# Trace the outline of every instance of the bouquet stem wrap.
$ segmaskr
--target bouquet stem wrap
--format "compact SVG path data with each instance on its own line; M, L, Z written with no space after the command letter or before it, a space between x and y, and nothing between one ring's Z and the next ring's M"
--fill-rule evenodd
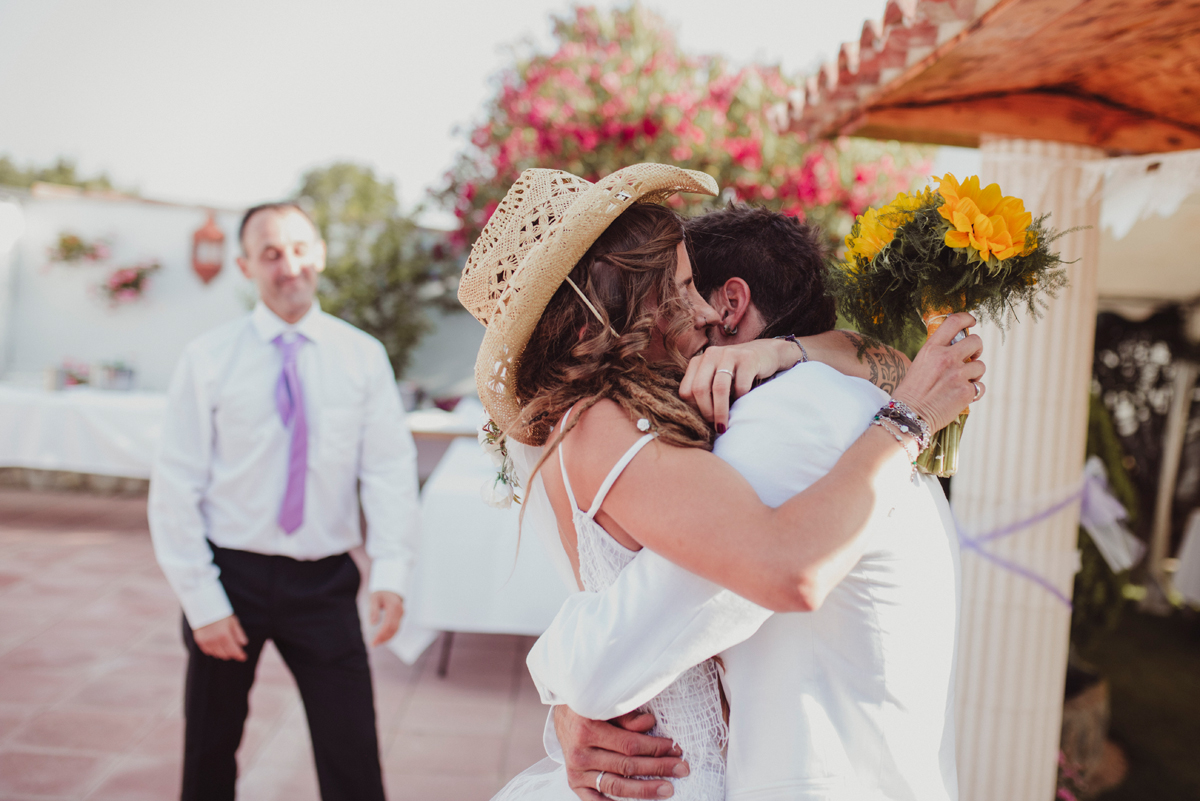
M935 433L932 444L919 455L916 464L922 472L940 477L947 478L957 474L961 435L970 411L969 406L944 428ZM927 329L927 339L937 331L951 312L944 309L923 310L922 319ZM970 331L966 328L959 336L964 338Z

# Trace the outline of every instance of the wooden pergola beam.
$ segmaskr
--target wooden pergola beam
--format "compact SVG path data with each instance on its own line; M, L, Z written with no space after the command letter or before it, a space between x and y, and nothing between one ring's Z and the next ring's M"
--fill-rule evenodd
M978 146L981 131L1003 136L1025 137L1036 131L1037 138L1093 146L1114 154L1160 152L1200 148L1200 131L1191 126L1176 124L1137 110L1122 108L1107 102L1051 92L1035 91L976 98L955 99L929 104L870 107L838 124L836 129L841 133L874 138L962 146Z
M1200 148L1200 0L889 0L883 20L866 24L858 41L842 45L838 57L809 79L804 95L789 105L790 127L807 138L853 135L943 144L976 145L985 134L1054 140L1100 148L1110 155L1173 151Z

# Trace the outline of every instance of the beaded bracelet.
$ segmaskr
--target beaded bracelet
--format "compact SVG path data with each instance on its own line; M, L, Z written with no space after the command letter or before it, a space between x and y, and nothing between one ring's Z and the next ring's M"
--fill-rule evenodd
M894 429L894 424L877 416L871 421L871 425L875 425L892 435L895 440L900 444L907 458L911 455L908 449L905 437L898 431ZM910 463L911 467L910 480L916 477L917 470L917 463L916 458L911 458Z
M903 401L892 398L889 402L888 406L897 410L905 416L917 423L926 438L930 435L930 429L929 424L920 417L919 414Z
M907 405L901 401L891 399L888 404L880 409L877 413L876 418L885 418L891 420L903 433L912 433L916 439L920 451L925 450L931 442L932 432L929 424Z

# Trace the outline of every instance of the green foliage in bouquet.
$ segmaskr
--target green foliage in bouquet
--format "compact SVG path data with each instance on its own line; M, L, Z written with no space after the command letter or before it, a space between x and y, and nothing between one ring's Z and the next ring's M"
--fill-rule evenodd
M864 334L891 345L925 331L924 321L931 316L969 310L1003 328L1023 310L1035 318L1044 306L1043 293L1053 296L1068 283L1061 258L1049 246L1061 236L1045 226L1046 216L1033 220L1020 199L1002 196L996 183L981 190L975 175L960 184L947 173L937 190L929 189L911 196L901 192L892 204L860 214L847 237L845 259L830 271L829 284L841 312Z

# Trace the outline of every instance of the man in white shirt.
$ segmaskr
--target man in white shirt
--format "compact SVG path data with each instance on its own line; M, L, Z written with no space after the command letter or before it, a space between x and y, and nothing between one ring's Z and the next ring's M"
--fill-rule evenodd
M666 687L686 669L720 652L730 710L727 799L834 801L898 799L950 801L957 798L952 697L958 616L958 549L945 497L934 478L924 477L888 489L893 512L847 556L847 572L816 611L774 615L644 549L605 592L574 594L527 658L545 703L557 704L554 717L574 789L581 798L594 800L602 771L630 776L671 776L679 760L647 758L668 754L671 744L596 723L632 712ZM811 362L799 365L739 399L730 410L728 432L718 438L713 451L746 477L764 502L776 506L822 477L865 429L888 395L880 387ZM834 325L831 310L822 319L819 247L807 262L800 251L816 244L796 235L792 219L761 210L729 209L689 222L698 282L724 321L715 344L730 344L776 333L815 334ZM904 364L879 351L867 355L876 385L895 387ZM622 783L621 796L661 798L662 782ZM808 271L815 285L789 286L787 275ZM548 750L556 751L553 732L547 731Z
M418 530L415 452L386 352L378 340L321 311L314 297L326 247L310 218L296 205L284 203L254 207L242 218L240 269L258 288L260 300L251 314L201 336L187 346L172 380L161 447L150 484L149 521L157 558L184 611L183 636L189 652L185 698L186 723L182 799L234 799L237 770L235 755L242 735L256 664L266 639L273 640L296 680L304 702L323 801L383 801L383 793L370 673L356 601L361 576L348 551L362 543L359 502L367 522L371 621L379 626L372 645L388 640L398 628Z

